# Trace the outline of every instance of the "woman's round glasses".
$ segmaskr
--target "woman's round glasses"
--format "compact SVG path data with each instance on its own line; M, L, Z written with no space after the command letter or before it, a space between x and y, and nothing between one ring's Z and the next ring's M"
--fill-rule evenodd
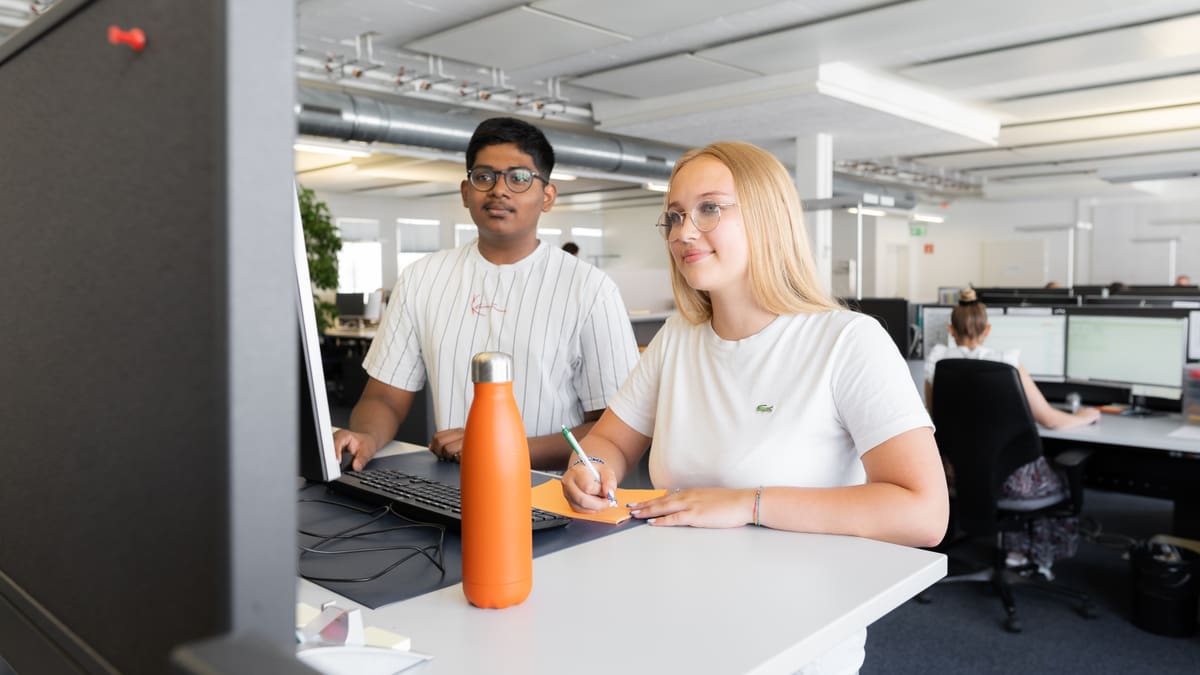
M499 176L503 176L508 189L515 193L523 193L531 188L535 179L539 179L548 184L547 180L531 169L519 167L506 170L499 170L484 166L471 168L467 173L468 181L473 188L482 192L489 192L496 186Z
M669 239L672 231L683 226L685 219L690 215L694 227L701 232L709 232L715 229L720 222L722 208L737 207L736 203L720 203L705 201L698 204L688 213L669 210L664 211L655 225L664 239Z

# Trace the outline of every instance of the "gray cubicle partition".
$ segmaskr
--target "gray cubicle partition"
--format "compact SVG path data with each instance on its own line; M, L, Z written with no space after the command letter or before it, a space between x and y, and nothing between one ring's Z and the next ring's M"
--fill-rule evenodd
M135 0L62 0L0 47L0 287L0 312L6 327L0 369L0 656L19 672L166 672L169 650L182 643L232 631L258 633L283 648L293 640L295 575L296 321L291 271L294 5L284 0L146 3ZM144 50L107 40L112 29L144 31Z

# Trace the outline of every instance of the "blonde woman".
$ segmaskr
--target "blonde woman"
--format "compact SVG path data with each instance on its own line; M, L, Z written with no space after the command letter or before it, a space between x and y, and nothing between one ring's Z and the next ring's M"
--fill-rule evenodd
M930 350L925 363L926 403L932 407L933 385L937 364L944 359L966 358L1003 362L1017 369L1031 414L1037 423L1050 429L1068 429L1095 423L1101 415L1096 408L1085 407L1071 413L1055 409L1045 398L1020 362L1019 350L996 351L983 345L992 328L987 319L987 306L977 299L975 289L968 288L961 291L959 301L952 311L948 330L955 343L951 346L938 344ZM1033 522L1029 533L1004 533L1003 545L1008 552L1007 561L1012 568L1033 564L1045 578L1053 578L1051 568L1055 560L1075 555L1078 543L1078 519L1073 517L1039 519ZM1052 496L1064 496L1067 492L1065 478L1059 475L1043 456L1021 467L1008 476L1002 488L1002 498L1037 500ZM953 481L953 466L946 465L945 470L949 480Z
M752 524L790 531L855 535L914 546L932 546L941 540L949 517L946 485L928 416L906 366L878 321L838 307L818 285L798 198L786 169L766 151L744 143L718 143L687 153L676 163L659 228L666 240L679 315L668 320L582 445L589 455L599 459L600 484L578 463L567 468L563 482L565 496L578 511L594 511L607 507L606 495L653 444L649 464L654 486L678 491L631 507L632 514L656 526L734 527ZM865 631L803 672L855 672L863 663Z

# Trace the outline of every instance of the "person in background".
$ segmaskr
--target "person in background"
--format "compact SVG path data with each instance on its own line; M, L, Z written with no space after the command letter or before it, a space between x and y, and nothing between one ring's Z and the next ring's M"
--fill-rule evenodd
M584 435L633 367L638 354L627 312L615 283L593 266L537 239L539 215L552 209L557 192L550 179L555 153L540 129L514 118L493 118L480 123L470 140L466 154L467 178L461 183L461 198L478 229L478 238L458 248L432 253L404 268L393 291L377 335L363 363L370 378L351 415L349 428L335 432L335 452L353 454L353 470L360 470L394 435L409 411L413 398L428 381L437 429L429 449L442 460L457 460L462 449L463 429L473 393L469 367L473 354L495 350L512 355L514 363L513 393L528 435L532 466L536 468L562 467L571 451L560 431L563 424Z
M1044 289L1056 289L1061 288L1061 285L1056 281L1051 280L1045 284Z
M562 245L562 250L574 256L578 256L580 249L576 243L572 242L567 242Z
M1124 283L1119 281L1113 281L1108 285L1107 290L1110 295L1122 293L1128 290L1128 286Z
M947 489L929 419L905 363L877 320L839 307L817 281L799 199L787 169L767 151L749 144L724 142L686 153L675 163L658 228L666 240L679 314L669 318L582 445L602 475L598 484L580 461L569 466L563 477L563 493L576 511L594 512L609 506L605 497L650 448L649 469L654 487L672 489L666 496L630 505L631 514L655 526L736 527L751 524L782 530L862 536L913 546L933 546L941 540L949 519ZM816 661L802 672L855 672L864 661L865 630Z
M1019 360L1019 350L994 351L983 344L990 331L986 305L976 299L975 289L967 288L961 292L958 304L952 311L949 331L955 342L954 346L936 345L926 357L925 370L926 403L932 407L934 378L938 361L955 358L982 359L1007 363L1016 368L1033 418L1039 424L1051 429L1067 429L1095 423L1101 415L1096 408L1084 407L1073 413L1058 410L1049 404ZM1050 568L1055 560L1073 555L1078 545L1078 519L1073 517L1035 520L1031 535L1020 533L1004 533L1004 544L1010 566L1021 566L1032 562L1045 577L1051 578ZM1021 467L1007 478L1002 489L1002 499L1038 499L1053 495L1065 495L1067 490L1065 478L1056 473L1043 456ZM953 466L946 469L949 480L953 481Z
M1192 281L1188 275L1178 275L1175 281L1175 286L1193 286Z

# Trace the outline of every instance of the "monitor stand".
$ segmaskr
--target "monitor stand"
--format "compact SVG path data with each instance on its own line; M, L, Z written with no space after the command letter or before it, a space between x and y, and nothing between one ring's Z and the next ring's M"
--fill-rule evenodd
M1129 408L1121 413L1123 416L1140 417L1146 417L1161 416L1166 414L1165 412L1151 409L1146 406L1146 397L1141 395L1134 395L1131 393L1129 400Z

